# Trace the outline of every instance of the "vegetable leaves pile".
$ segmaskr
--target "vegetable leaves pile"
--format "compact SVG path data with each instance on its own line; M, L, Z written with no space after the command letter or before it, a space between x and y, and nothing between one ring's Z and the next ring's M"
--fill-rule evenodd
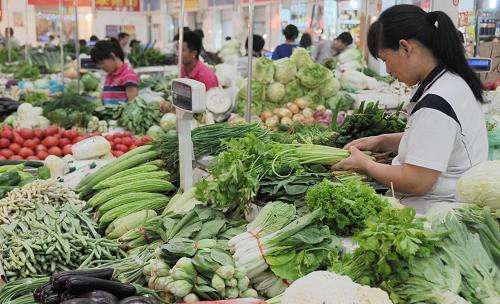
M135 134L146 134L149 128L154 125L159 125L162 115L160 111L158 103L148 103L143 99L138 96L135 100L125 105L120 118L119 123Z
M381 196L377 195L373 189L356 178L343 183L335 183L328 180L325 180L311 188L307 193L307 205L310 210L323 209L325 217L324 222L330 226L335 232L341 235L351 235L356 231L365 227L365 220L371 216L376 215L389 206L388 201Z
M70 128L74 126L81 127L86 127L92 116L92 114L95 108L95 104L88 100L84 96L74 93L66 92L56 97L53 101L43 103L43 113L52 123L57 124L65 128Z

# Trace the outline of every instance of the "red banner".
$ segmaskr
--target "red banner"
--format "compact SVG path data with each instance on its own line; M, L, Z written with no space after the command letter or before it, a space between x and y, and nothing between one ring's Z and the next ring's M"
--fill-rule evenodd
M28 4L38 6L59 6L59 0L28 0ZM78 0L78 6L81 7L88 7L92 5L90 0ZM72 1L74 0L63 0L63 5L66 7L72 7L74 2Z
M140 11L140 1L138 0L95 0L95 8L98 10L118 10L118 11L122 10L138 12Z

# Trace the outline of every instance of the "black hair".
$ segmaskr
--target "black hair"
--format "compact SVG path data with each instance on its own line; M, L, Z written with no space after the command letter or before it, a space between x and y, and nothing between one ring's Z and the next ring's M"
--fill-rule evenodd
M86 40L82 39L79 40L79 45L82 47L86 46Z
M259 35L255 35L254 33L253 38L253 51L257 53L260 53L264 47L265 43L265 41L263 37ZM249 50L248 49L248 39L247 37L245 44L245 49Z
M291 24L288 24L282 32L286 39L286 40L290 41L294 40L298 37L299 33L298 29L295 25Z
M191 31L189 31L184 33L183 42L187 44L189 51L195 51L197 52L197 56L196 56L198 59L202 49L202 42L201 37L197 34Z
M303 33L301 38L300 41L299 46L303 48L307 48L311 46L312 44L312 38L310 34L308 33Z
M123 32L122 32L118 34L118 39L122 39L125 38L130 37L130 34Z
M92 41L99 41L98 37L96 35L92 35L89 40Z
M464 34L459 30L457 30L457 34L460 42L463 44L465 43Z
M106 40L98 41L92 49L90 54L93 62L98 63L106 59L113 59L113 55L118 58L124 61L125 56L123 50L119 44L116 40Z
M336 39L342 42L347 45L351 45L353 43L353 39L352 35L348 32L344 32L340 34Z
M200 36L201 40L202 39L204 38L204 34L203 30L199 29L195 29L193 32Z
M232 38L230 36L226 36L225 39L225 41L230 41Z
M184 34L191 31L189 27L183 27L183 32ZM173 41L179 41L179 30L178 33L174 35Z
M133 48L134 47L137 45L138 46L140 45L140 41L135 39L132 39L130 42L129 46Z
M8 27L4 30L9 31L10 36L11 38L14 34L14 31L12 27Z
M427 13L418 6L410 5L397 5L388 9L381 14L378 20L371 25L368 34L368 47L371 54L378 59L378 50L385 48L395 50L399 49L399 41L402 39L407 40L414 39L430 50L439 62L447 69L463 78L472 91L476 99L482 103L484 102L483 95L483 88L480 80L468 64L465 55L465 49L459 39L456 28L452 21L444 12L436 11Z
M49 37L49 40L54 40L55 38L55 36L53 35L49 35L48 39Z

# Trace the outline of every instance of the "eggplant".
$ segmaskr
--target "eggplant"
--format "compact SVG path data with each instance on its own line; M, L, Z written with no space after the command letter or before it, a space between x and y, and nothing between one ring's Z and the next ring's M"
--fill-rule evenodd
M115 304L119 303L117 297L110 293L105 291L100 290L96 290L77 296L80 298L88 298L93 300L97 300L100 302L98 303L107 304Z
M119 300L135 295L136 293L136 288L131 284L125 284L113 281L90 277L80 276L73 276L67 278L65 284L65 288L68 292L73 293L83 293L92 291L96 290L100 290L108 292L116 296Z
M33 298L38 302L46 304L56 304L60 302L60 298L58 293L54 290L51 283L47 283L37 288L33 293Z
M60 302L60 304L100 304L100 302L97 302L92 300L88 298L77 298L73 299L67 300L63 302Z
M52 285L49 281L48 283L44 284L36 289L35 290L33 293L34 300L41 303L43 295L49 290L52 290Z
M123 299L117 304L157 304L158 302L157 300L151 297L141 296L134 296Z
M63 291L65 284L66 280L70 277L77 276L81 276L101 279L106 280L111 280L114 270L111 268L103 268L105 269L89 270L82 270L72 271L60 272L55 274L51 277L51 281L53 288L57 291ZM91 290L86 290L89 291ZM78 292L81 293L83 292Z

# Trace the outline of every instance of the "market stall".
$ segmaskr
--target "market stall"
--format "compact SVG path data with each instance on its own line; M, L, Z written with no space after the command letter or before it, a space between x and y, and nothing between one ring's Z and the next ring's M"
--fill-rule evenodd
M253 25L257 0L238 1L235 11L245 10L249 19L245 37L228 39L217 52L207 54L204 65L216 75L218 85L207 90L203 82L180 77L184 57L165 53L156 48L139 47L131 51L128 61L140 80L137 98L117 105L105 106L101 98L106 75L82 54L76 30L71 49L62 47L51 50L28 46L10 49L12 58L0 57L0 303L25 304L138 303L285 304L326 303L347 304L458 303L491 304L500 302L500 237L499 148L500 94L498 89L487 94L492 103L487 109L491 159L465 172L456 183L456 204L438 203L425 214L404 205L392 195L384 196L394 185L385 185L358 170L343 170L335 166L353 154L343 147L354 140L383 134L404 132L408 125L407 105L411 98L410 87L367 67L366 50L353 47L320 63L314 61L306 48L295 47L291 57L273 61L266 56L246 56L245 39L261 32ZM391 163L396 154L365 151L364 156L379 163ZM342 14L356 19L364 7L342 4ZM179 28L183 30L188 1L179 2ZM183 42L191 33L180 30L176 54L183 54ZM73 0L74 26L78 29L79 0ZM342 29L358 25L343 17ZM63 12L64 1L60 1L60 30L64 21ZM254 39L248 39L247 49L253 50Z

